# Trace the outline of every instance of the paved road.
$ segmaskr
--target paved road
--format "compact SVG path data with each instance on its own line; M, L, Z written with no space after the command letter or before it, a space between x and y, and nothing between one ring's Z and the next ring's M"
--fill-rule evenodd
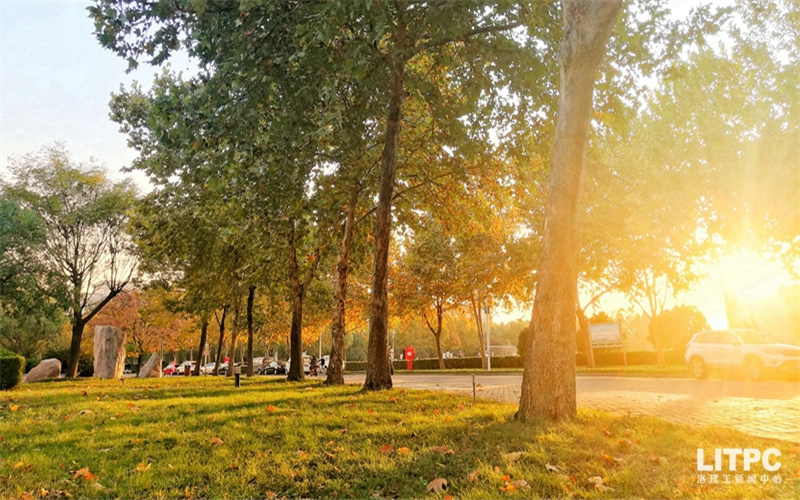
M579 375L576 382L579 406L620 414L649 415L680 423L729 426L754 435L800 442L800 382L778 381L753 382L744 380L706 380ZM398 373L393 378L394 386L401 387L473 393L471 375L422 373L418 374ZM522 374L476 375L477 397L516 403L519 399ZM364 374L350 374L345 377L348 383L363 383Z

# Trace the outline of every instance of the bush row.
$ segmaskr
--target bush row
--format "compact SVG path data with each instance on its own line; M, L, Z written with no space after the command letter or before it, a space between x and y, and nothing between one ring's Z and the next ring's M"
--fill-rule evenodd
M17 354L0 349L0 390L7 390L12 389L22 381L23 372L25 364L25 359Z
M623 365L623 355L621 351L598 350L594 353L596 367ZM656 351L635 351L626 353L628 365L657 365ZM481 369L481 358L477 357L443 359L446 369ZM524 358L520 356L510 356L508 357L491 357L491 364L492 368L523 368ZM414 359L413 368L418 370L439 369L439 362L437 358L428 358L424 359ZM668 350L665 354L665 360L667 364L684 364L683 353ZM367 361L346 361L346 371L351 372L366 371ZM588 365L586 355L582 353L576 353L576 366L584 366ZM406 370L406 360L394 360L394 371Z

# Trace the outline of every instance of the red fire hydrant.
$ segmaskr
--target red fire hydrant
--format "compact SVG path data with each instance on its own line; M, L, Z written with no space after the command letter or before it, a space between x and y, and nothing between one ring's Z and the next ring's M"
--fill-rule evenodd
M415 351L413 346L407 346L404 351L404 356L406 360L407 364L407 370L411 371L412 369L413 371L413 360L415 355Z

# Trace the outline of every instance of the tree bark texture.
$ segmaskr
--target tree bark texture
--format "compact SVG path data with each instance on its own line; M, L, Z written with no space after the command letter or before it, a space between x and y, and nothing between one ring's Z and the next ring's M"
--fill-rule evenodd
M402 103L404 95L404 77L406 62L404 57L395 56L394 67L390 84L390 97L384 147L381 160L379 193L376 213L375 242L368 348L367 369L363 390L377 390L390 389L392 385L388 354L388 258L391 235L391 213L395 179L397 168L398 145L400 133ZM401 18L397 28L397 45L401 47L405 46L406 27Z
M441 304L437 303L435 307L437 315L437 327L434 329L425 314L422 315L428 328L434 336L436 344L439 365L439 369L443 370L446 368L441 347L441 336L443 325L443 310Z
M575 372L577 283L580 240L581 196L592 108L595 75L621 6L621 0L562 0L564 33L559 50L560 75L561 79L558 115L554 142L541 257L531 325L533 334L528 341L518 418L523 421L538 419L557 420L574 416L576 412Z
M222 359L222 354L224 342L225 330L225 323L227 311L229 306L225 305L223 308L221 317L218 321L219 333L219 339L217 351L216 356L215 365L213 373L216 377L219 375L220 366Z
M350 266L349 255L353 241L355 226L355 212L360 190L354 188L347 207L343 236L337 260L335 289L334 294L334 309L331 327L332 337L332 343L329 363L325 385L344 385L343 367L346 329L345 321L347 282Z
M231 377L234 371L236 347L236 343L239 331L239 326L241 302L241 299L237 292L234 301L234 309L233 324L231 332L229 363L229 365L226 371L226 376Z
M201 318L201 333L199 347L198 357L198 361L195 367L194 374L195 376L199 376L202 367L203 353L205 351L207 342L207 334L209 319L205 314Z
M247 334L248 334L246 359L247 361L247 371L246 375L250 377L254 376L253 354L254 340L253 317L253 309L256 286L252 285L248 288L247 311Z
M66 374L66 378L76 378L78 375L78 364L82 339L82 336L85 324L81 319L79 315L75 315L73 320L71 344L70 345L70 352Z

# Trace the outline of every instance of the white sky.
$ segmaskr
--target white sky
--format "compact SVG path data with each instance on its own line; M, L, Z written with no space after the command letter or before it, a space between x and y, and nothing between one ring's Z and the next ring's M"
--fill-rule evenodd
M86 160L93 157L107 166L113 174L121 177L120 169L130 164L136 153L126 147L126 138L118 132L118 126L109 119L108 103L112 92L117 92L121 84L129 86L135 79L147 87L159 69L143 65L131 74L125 74L127 62L101 47L92 34L94 27L85 8L91 3L84 1L22 1L0 0L0 177L7 175L8 157L35 151L56 141L63 141L76 160ZM697 305L706 315L713 327L726 327L721 275L710 268L709 277L681 298L681 302ZM737 279L738 286L749 281L774 283L781 272L761 267L759 272L753 271ZM676 17L682 17L701 2L691 0L671 0L670 4ZM495 320L503 321L530 316L530 311L509 311L493 315ZM601 305L610 312L626 305L620 297L611 297ZM191 72L191 65L186 58L172 61L173 69ZM132 174L138 184L146 191L147 185L142 173ZM716 3L731 4L729 0Z

